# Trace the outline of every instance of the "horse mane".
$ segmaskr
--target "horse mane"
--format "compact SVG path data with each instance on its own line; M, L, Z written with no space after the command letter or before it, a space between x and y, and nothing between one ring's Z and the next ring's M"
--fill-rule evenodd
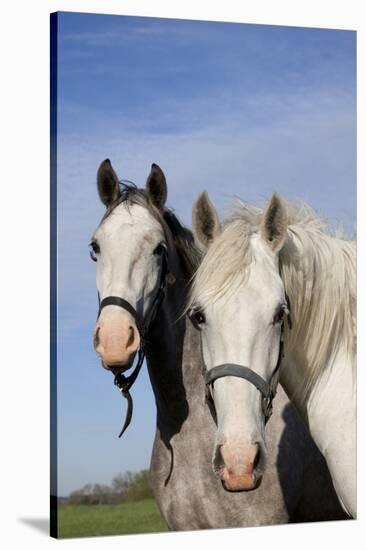
M187 280L190 280L197 269L201 260L202 254L196 245L191 230L182 225L174 213L171 209L164 209L163 217L171 233L176 250L181 261L184 275Z
M280 253L280 272L290 303L293 326L292 330L287 330L285 337L288 341L287 346L289 350L300 344L306 353L308 369L305 386L297 391L298 397L303 396L303 402L308 398L319 377L330 363L329 374L334 359L341 347L345 346L345 352L354 371L356 364L354 360L356 349L356 250L355 241L337 237L327 223L317 217L306 204L291 213L291 204L289 209L290 221L287 240Z
M292 331L285 327L285 354L299 344L305 351L309 368L305 375L306 387L299 388L299 398L306 400L326 365L330 362L342 345L345 345L346 353L353 357L355 353L356 339L356 253L355 242L336 236L328 223L317 216L309 206L303 203L298 206L282 199L287 208L288 218L287 238L279 256L280 274L289 300L291 311ZM188 308L196 305L202 307L224 295L235 292L238 287L245 283L253 257L250 236L259 231L263 209L238 201L233 212L224 222L221 234L211 245L199 268L193 283Z
M152 204L145 189L138 188L133 182L123 179L120 183L120 195L109 207L102 218L101 223L114 211L116 207L123 203L127 206L137 204L147 209L152 216L161 224L167 235L167 229L179 258L184 277L189 281L198 267L201 258L201 254L197 246L195 245L192 233L189 229L182 225L172 209L166 207L162 213Z
M209 253L204 256L198 270L195 274L193 279L191 291L186 310L193 308L203 309L211 303L223 296L233 295L239 287L245 283L248 273L248 267L252 260L252 255L250 245L250 237L252 233L251 227L243 220L234 219L229 223L224 223L221 234L213 241L209 248Z

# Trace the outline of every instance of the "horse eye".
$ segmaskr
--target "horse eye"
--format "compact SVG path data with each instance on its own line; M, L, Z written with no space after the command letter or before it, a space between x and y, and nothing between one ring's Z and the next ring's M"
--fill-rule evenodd
M205 323L206 319L204 314L201 309L196 308L189 311L188 316L195 326L199 326Z
M96 255L100 253L100 248L99 244L95 241L91 241L91 242L89 245L89 253L92 260L96 262L97 260L97 259Z
M159 256L163 254L166 250L166 247L165 243L159 243L155 249L154 250L154 255L158 255Z
M286 304L282 304L280 308L277 311L273 319L273 324L280 324L283 322L285 315L287 315L289 312L288 308Z

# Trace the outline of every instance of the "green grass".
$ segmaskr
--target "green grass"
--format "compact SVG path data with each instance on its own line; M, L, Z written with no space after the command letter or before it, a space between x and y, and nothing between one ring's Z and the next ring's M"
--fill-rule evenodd
M124 503L117 505L65 505L59 507L59 525L58 534L60 538L84 537L110 535L144 533L160 532L167 531L168 529L153 499L149 498L141 501Z

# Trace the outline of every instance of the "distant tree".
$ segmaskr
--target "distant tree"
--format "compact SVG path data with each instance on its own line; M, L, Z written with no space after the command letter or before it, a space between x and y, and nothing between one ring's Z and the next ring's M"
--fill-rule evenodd
M121 496L121 498L126 499L127 497L128 487L132 476L130 472L125 473L127 474L122 474L120 473L115 476L112 481L112 492Z
M69 497L68 498L68 502L69 504L78 505L82 503L83 494L81 488L80 490L76 490L70 493Z
M89 504L92 491L92 486L91 484L87 484L82 488L78 490L73 491L69 496L68 503L78 505L83 504Z
M111 493L111 489L108 485L98 484L94 484L91 495L90 494L91 500L91 504L107 504Z
M124 474L120 473L113 478L111 485L97 484L86 484L83 488L73 491L68 498L68 504L79 505L118 504L127 500L134 501L140 500L146 498L153 497L149 482L149 470L143 470L136 473L128 471Z
M91 495L93 491L93 485L89 483L85 485L84 484L83 491L85 495Z
M128 487L127 499L131 501L135 501L140 500L146 498L153 497L152 489L151 489L149 481L149 470L143 470L133 475Z

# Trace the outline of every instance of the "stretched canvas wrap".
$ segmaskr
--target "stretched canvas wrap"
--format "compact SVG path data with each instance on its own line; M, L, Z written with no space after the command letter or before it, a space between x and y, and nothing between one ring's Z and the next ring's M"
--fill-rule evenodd
M354 31L59 12L51 15L51 536L62 538L252 526L356 518L356 273L356 35Z

